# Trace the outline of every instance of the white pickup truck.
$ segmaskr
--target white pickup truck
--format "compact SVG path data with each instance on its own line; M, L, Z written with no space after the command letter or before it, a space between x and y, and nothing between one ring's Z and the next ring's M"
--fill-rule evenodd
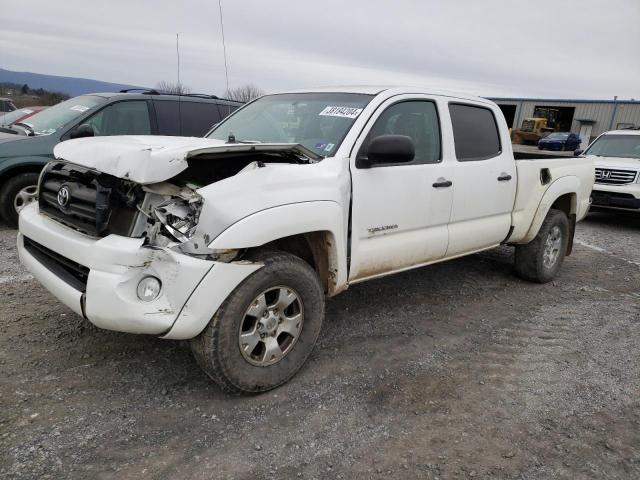
M140 136L88 138L63 142L55 148L55 158L40 174L38 202L21 210L18 246L21 260L28 270L65 305L103 329L190 340L196 359L209 376L225 390L238 393L266 391L286 382L301 368L314 346L323 321L325 300L355 283L508 244L515 246L515 272L522 277L539 283L553 279L571 248L575 224L587 214L594 177L594 165L585 158L514 161L507 125L497 105L481 98L413 88L366 88L312 90L264 96L242 107L202 139Z

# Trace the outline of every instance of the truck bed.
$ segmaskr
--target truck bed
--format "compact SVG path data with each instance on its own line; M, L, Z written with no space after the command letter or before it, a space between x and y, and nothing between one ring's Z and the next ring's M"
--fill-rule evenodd
M590 202L590 194L595 176L593 162L583 157L556 157L552 158L520 159L516 161L517 177L516 197L512 215L512 221L513 231L509 239L509 243L527 243L533 239L552 202L566 192L571 203L571 211L577 222L587 214ZM555 195L544 195L548 192ZM578 192L577 196L570 192Z

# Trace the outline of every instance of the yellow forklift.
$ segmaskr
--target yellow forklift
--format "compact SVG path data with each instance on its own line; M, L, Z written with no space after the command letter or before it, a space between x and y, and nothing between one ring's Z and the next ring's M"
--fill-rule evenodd
M542 107L536 107L534 111L533 117L525 118L522 122L521 128L517 129L513 132L513 144L529 144L536 145L540 139L557 130L558 122L559 110L554 108Z

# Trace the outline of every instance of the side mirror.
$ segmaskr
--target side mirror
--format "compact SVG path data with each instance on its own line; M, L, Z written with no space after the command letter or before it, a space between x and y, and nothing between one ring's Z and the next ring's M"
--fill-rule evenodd
M578 150L574 150L573 154L574 156L578 156L583 155L581 154L585 151L581 149L576 149Z
M95 132L92 126L88 124L81 124L71 131L69 135L70 140L71 139L89 137L95 136Z
M415 156L415 146L413 141L410 137L402 135L381 135L372 139L367 148L364 156L357 159L357 166L363 168L367 168L377 164L390 164L411 162Z

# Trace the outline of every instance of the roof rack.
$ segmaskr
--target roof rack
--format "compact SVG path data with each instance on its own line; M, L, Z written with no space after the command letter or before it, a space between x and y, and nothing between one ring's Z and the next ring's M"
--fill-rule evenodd
M139 91L142 93L147 94L158 95L161 93L154 89L142 88L127 88L129 89L124 89L120 90L120 93L128 93L134 91Z
M220 98L215 95L206 94L196 93L187 93L185 94L181 94L182 96L193 97L202 98L213 99L217 99Z
M123 89L119 91L120 93L139 92L143 94L158 95L169 95L189 97L200 98L205 99L220 100L239 103L244 103L238 101L226 98L215 96L217 95L198 93L182 93L182 94L164 91L160 91L155 89L141 88L129 88L127 89Z

